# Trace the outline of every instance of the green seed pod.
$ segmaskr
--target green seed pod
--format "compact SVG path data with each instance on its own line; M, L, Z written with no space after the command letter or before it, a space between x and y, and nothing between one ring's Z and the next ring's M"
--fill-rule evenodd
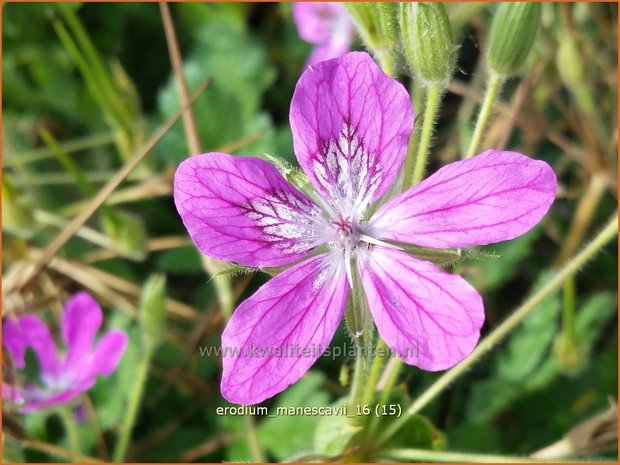
M166 281L164 275L151 275L147 280L144 286L141 297L139 319L142 331L143 339L146 346L152 348L156 346L162 339L165 327L166 314L165 305L166 296L165 292L166 286Z
M525 2L507 2L499 5L492 22L487 53L487 64L492 70L501 75L515 74L524 62L532 47L541 19L541 4Z
M440 3L402 3L400 11L400 26L402 41L408 66L414 76L426 84L437 83L447 84L451 78L456 61L456 48L453 42L450 20L444 5Z
M357 30L365 45L369 48L382 64L392 68L392 55L397 47L398 41L398 32L397 7L395 3L369 2L345 2L343 4L352 18ZM393 69L383 69L387 72L393 72Z

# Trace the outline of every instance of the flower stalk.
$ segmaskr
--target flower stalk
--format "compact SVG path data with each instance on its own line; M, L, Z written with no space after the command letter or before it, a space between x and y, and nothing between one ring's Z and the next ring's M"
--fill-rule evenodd
M153 353L152 345L147 347L136 371L136 377L130 395L124 419L122 425L121 433L115 448L113 456L113 461L117 463L122 463L124 461L131 436L139 408L143 397L144 389L148 375L148 371Z
M425 170L427 163L428 153L433 132L434 125L441 100L442 87L438 81L430 84L426 90L426 100L423 124L415 158L413 172L408 185L415 185L423 179Z
M375 352L372 364L370 370L363 398L363 403L368 404L372 402L374 396L381 372L381 369L383 365L383 357L378 354L381 353L387 348L383 338L379 338L375 347Z
M464 158L468 158L476 154L480 147L484 133L490 117L493 106L504 81L503 76L493 70L489 70L489 76L487 82L484 100L479 112L475 127L468 149Z
M152 275L147 281L142 292L139 318L142 336L143 355L136 372L135 381L131 391L121 433L115 448L113 457L115 462L123 462L125 457L139 408L141 404L148 375L149 366L154 353L162 338L165 325L165 277L158 275Z
M595 256L598 252L618 235L618 213L617 210L602 231L580 252L572 259L545 285L528 299L507 319L490 333L474 350L468 358L445 373L415 400L402 416L391 424L378 439L378 445L383 444L405 425L409 418L417 413L440 394L455 380L465 373L518 325L547 297L563 285L566 280L572 276L586 263Z
M78 432L78 428L72 411L69 406L63 406L58 409L58 411L64 425L65 429L69 442L70 447L72 452L77 456L81 453L80 441ZM77 462L80 460L74 459L73 462Z

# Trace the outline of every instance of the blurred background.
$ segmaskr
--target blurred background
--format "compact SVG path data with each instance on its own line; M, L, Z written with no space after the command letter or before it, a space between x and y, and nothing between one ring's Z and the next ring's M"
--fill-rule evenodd
M220 360L200 355L199 346L218 345L222 329L234 306L269 278L263 273L211 276L218 265L203 259L191 243L172 202L171 187L175 166L191 154L181 121L174 125L97 211L46 264L28 288L12 293L10 284L42 251L181 105L159 6L145 3L89 4L2 4L2 200L3 316L35 312L57 329L63 302L77 290L88 290L105 308L105 327L125 329L131 341L118 370L75 402L82 453L108 461L123 422L129 396L144 349L139 318L143 285L153 274L166 275L166 329L149 363L144 394L126 457L127 461L243 461L259 458L279 461L313 448L319 417L248 417L216 414L216 407L229 405L219 394ZM542 224L516 240L483 248L501 257L462 262L455 267L484 295L487 319L482 335L488 333L599 230L617 207L617 5L612 3L544 4L537 40L524 68L506 82L482 146L513 149L552 164L560 182L557 200ZM414 434L400 439L404 446L502 454L528 454L554 443L581 422L608 409L618 390L617 247L615 241L559 292L548 298L506 341L422 412L432 425L429 438ZM170 4L185 75L191 91L210 79L208 88L193 104L201 149L248 155L274 154L295 164L288 118L291 95L312 47L299 38L288 4ZM446 4L458 48L458 64L442 106L430 158L430 171L459 158L467 146L484 86L484 52L494 5L479 3ZM66 461L55 448L71 449L63 427L53 410L21 415L4 403L4 461ZM265 403L269 406L328 405L347 393L340 380L352 361L343 356L335 360L322 358L298 384ZM405 405L439 376L407 366L398 381L399 402ZM410 86L410 77L401 62L399 80ZM341 346L347 339L341 327L333 343ZM557 342L567 334L575 335L570 345ZM353 49L364 49L358 38Z

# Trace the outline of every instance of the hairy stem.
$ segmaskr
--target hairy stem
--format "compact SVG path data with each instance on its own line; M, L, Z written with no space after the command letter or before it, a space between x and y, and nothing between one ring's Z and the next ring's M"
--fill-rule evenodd
M483 103L480 109L473 134L465 158L468 158L474 155L479 149L482 142L483 135L489 120L493 106L503 82L503 76L491 70L487 83L486 91Z
M376 345L372 364L371 366L367 384L363 397L363 404L369 404L372 402L383 363L383 356L379 356L379 352L383 352L386 347L386 345L383 339L379 338Z
M257 435L256 434L256 429L254 423L254 419L252 415L247 415L244 417L245 429L247 436L247 440L250 451L253 461L259 463L264 462L264 458Z
M397 380L403 365L403 359L396 357L390 361L386 367L386 371L390 370L387 374L387 380L384 388L382 389L379 401L379 405L386 405L390 398L392 391ZM367 432L367 437L371 439L375 437L375 433L380 422L380 418L376 416L373 416Z
M438 83L431 83L427 89L423 124L419 141L417 145L417 152L414 163L413 172L410 180L405 181L413 185L422 180L427 163L428 153L433 132L434 125L441 100L442 86Z
M358 405L362 405L363 403L365 389L368 376L368 363L366 358L358 354L355 359L355 364L353 377L351 385L350 400L350 404L353 410L353 414L354 414ZM362 343L357 345L358 349L363 349Z
M153 352L151 348L146 348L145 353L137 369L135 380L130 395L120 435L114 451L113 458L115 463L120 463L124 461L131 436L138 412L143 396L145 384L148 376L148 371Z
M59 413L64 425L65 429L69 442L71 450L73 454L79 455L81 451L80 442L77 424L71 408L67 406L64 406L59 409ZM76 462L79 460L75 459L72 461Z
M616 212L601 232L562 268L547 283L520 306L501 324L490 333L474 350L469 357L443 375L416 399L400 418L390 425L379 439L377 444L382 444L391 437L406 424L409 418L417 413L441 393L455 380L465 373L519 324L548 296L562 286L565 281L575 273L589 260L593 257L618 234L618 213Z

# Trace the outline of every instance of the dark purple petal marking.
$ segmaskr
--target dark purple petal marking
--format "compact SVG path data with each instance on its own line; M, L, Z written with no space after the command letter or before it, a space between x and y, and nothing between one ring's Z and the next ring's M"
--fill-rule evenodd
M296 87L291 104L290 119L296 156L304 170L325 201L344 215L360 216L368 204L387 192L395 181L406 155L408 140L413 127L413 112L408 94L402 85L385 74L366 53L352 52L340 58L320 63L304 72Z
M320 244L327 225L321 209L286 181L273 165L260 159L234 156L218 153L209 153L192 157L181 164L176 172L174 186L174 198L177 209L196 246L204 253L216 258L235 261L248 266L276 266L291 263L306 255L308 251Z

